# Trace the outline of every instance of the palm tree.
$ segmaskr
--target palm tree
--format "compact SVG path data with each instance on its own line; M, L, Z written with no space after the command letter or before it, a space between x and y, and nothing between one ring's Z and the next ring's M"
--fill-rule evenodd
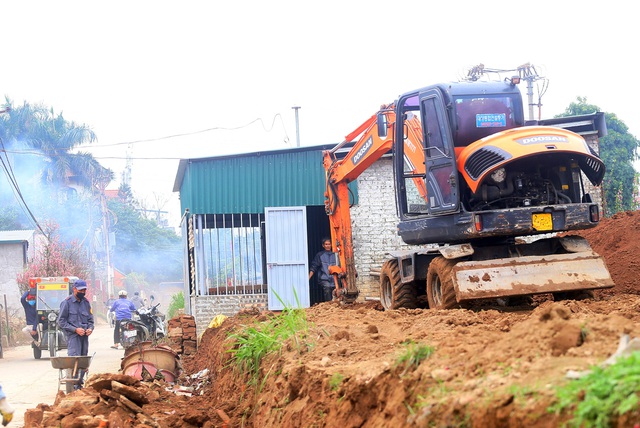
M40 159L40 178L42 183L53 189L55 193L73 191L73 186L80 187L93 193L105 187L114 177L113 172L99 164L90 153L84 152L72 153L73 149L82 144L96 141L96 136L92 130L85 125L79 125L74 122L68 122L61 113L56 115L52 109L48 109L41 105L33 105L26 103L14 109L11 102L7 97L6 101L10 108L9 114L0 118L0 135L5 145L16 153L30 154L27 158L31 163L36 156ZM14 156L16 165L23 163L20 157Z

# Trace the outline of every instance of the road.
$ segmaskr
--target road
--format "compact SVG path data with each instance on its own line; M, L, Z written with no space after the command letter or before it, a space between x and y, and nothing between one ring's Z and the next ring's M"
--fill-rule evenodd
M24 414L27 409L35 408L39 403L53 404L58 390L59 370L52 368L47 352L43 352L40 360L34 359L32 348L27 345L4 349L4 358L0 360L0 381L9 401L16 409L13 421L9 424L10 428L24 427ZM113 344L113 331L106 322L99 319L95 329L89 340L89 355L94 355L89 371L89 375L100 373L117 373L120 368L120 363L124 353L123 349L116 350L109 347ZM62 350L58 356L66 356L66 350ZM60 386L63 391L64 386Z

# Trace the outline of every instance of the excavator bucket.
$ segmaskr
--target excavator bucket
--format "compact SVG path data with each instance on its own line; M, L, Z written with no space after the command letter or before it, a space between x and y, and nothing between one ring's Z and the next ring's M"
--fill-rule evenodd
M452 272L456 298L460 302L482 299L550 293L602 289L614 287L614 283L602 258L592 250L582 252L541 256L528 256L516 258L461 262L455 265Z

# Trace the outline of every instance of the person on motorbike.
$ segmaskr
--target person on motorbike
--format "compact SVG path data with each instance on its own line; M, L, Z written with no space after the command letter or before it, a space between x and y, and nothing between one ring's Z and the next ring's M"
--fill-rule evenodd
M31 339L36 341L37 335L37 326L38 322L37 319L36 300L36 296L29 293L29 290L25 291L20 300L25 312L26 326L21 330Z
M118 292L119 299L114 302L110 309L110 311L114 313L116 318L114 332L114 344L110 347L118 350L121 341L120 337L121 321L127 319L131 319L132 313L136 308L132 301L127 299L127 290L122 290Z
M105 303L105 306L107 310L107 320L109 323L110 327L115 327L115 316L111 310L112 305L116 301L115 297L111 294Z
M136 309L138 309L143 306L143 302L144 303L141 297L140 296L138 291L137 291L133 293L135 294L134 295L131 300L135 306Z

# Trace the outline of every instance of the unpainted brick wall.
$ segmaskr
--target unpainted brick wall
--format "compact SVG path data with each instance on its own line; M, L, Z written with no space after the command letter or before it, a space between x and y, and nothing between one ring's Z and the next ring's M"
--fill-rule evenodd
M386 258L385 253L391 250L404 249L410 248L397 234L397 225L399 221L396 211L395 193L393 179L392 162L391 158L383 158L362 173L358 180L358 187L359 203L351 208L353 240L356 268L358 274L357 285L360 291L359 300L369 297L379 298L379 277L369 275L372 268L379 269Z
M202 333L205 331L212 319L216 316L221 314L230 317L235 315L242 310L255 307L261 310L267 310L268 306L267 294L240 294L236 295L224 295L191 297L191 303L196 321L197 336L200 338Z

